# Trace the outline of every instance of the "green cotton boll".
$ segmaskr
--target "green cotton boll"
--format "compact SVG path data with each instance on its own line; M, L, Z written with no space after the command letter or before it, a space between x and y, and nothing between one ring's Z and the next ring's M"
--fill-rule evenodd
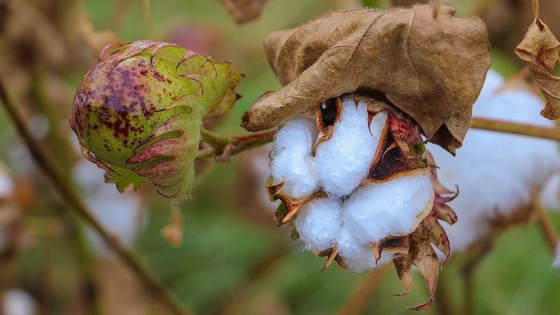
M238 97L234 90L243 76L239 73L233 72L229 63L216 61L172 44L149 41L139 41L130 43L118 43L107 46L101 54L100 62L85 75L76 92L70 124L77 136L84 156L106 171L105 180L114 183L120 192L131 184L136 188L147 181L152 182L160 194L179 204L188 199L194 182L194 162L198 149L203 118L219 114L229 110Z

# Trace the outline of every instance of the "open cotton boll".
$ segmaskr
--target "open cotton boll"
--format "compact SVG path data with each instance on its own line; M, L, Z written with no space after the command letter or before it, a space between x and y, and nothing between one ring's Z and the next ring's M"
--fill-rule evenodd
M319 181L327 193L338 196L344 196L350 194L367 174L372 160L378 147L380 136L387 117L386 113L379 113L373 118L371 132L368 122L367 102L363 101L356 105L352 97L344 97L343 106L340 120L334 124L332 137L318 145L315 158L316 163L319 170Z
M294 222L301 240L305 243L307 248L315 252L319 252L325 250L334 246L339 235L342 224L342 212L341 203L338 199L322 198L316 198L307 203L299 210Z
M273 157L284 150L294 153L309 154L318 135L318 129L314 121L299 117L290 121L279 130L275 136L273 152Z
M392 261L393 257L393 254L387 252L383 252L379 261L376 263L375 258L368 243L364 243L355 237L355 231L344 225L340 231L340 232L337 244L338 253L342 258L348 269L354 272L361 272L373 269Z
M408 234L414 230L419 222L418 217L430 210L433 202L434 194L429 173L424 173L408 176L404 176L382 183L371 183L356 190L343 205L343 217L346 228L353 233L363 243L377 242L389 236Z
M529 206L532 191L540 189L548 179L550 174L560 167L560 158L556 142L548 140L482 130L470 130L467 134L461 149L457 151L456 157L452 157L449 153L434 145L428 146L439 168L438 177L444 186L451 187L458 185L460 189L459 196L448 204L457 212L460 221L452 226L444 226L449 238L453 252L466 250L477 241L486 239L490 234L492 226L490 222L511 215L517 210ZM483 117L546 126L554 126L553 122L545 119L539 115L543 105L541 99L527 91L521 90L503 90L478 99L474 106L473 115Z

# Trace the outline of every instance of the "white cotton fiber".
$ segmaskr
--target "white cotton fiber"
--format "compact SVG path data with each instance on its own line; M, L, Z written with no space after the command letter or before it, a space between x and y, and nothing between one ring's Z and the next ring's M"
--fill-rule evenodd
M392 261L393 257L393 254L387 252L383 252L379 261L376 264L374 256L369 243L365 243L356 238L354 233L355 231L344 226L341 230L337 243L338 253L342 258L350 271L357 272L361 272L373 269Z
M378 146L381 131L386 119L386 113L381 113L375 116L372 122L371 133L368 124L367 102L363 101L356 106L352 97L344 97L343 102L343 108L340 121L335 123L332 138L318 145L315 159L321 185L327 193L337 196L344 196L350 194L367 174L371 162Z
M459 196L449 204L457 213L459 221L452 226L444 225L450 240L452 252L467 250L474 242L489 237L491 228L490 221L511 214L521 207L527 206L530 201L532 190L538 189L544 185L550 173L560 167L560 162L557 143L554 141L510 134L472 129L467 134L462 146L454 157L436 145L427 145L439 167L438 179L447 187L459 186ZM525 90L500 90L500 86L495 86L494 74L488 76L486 80L493 80L485 91L475 104L473 111L474 116L547 126L553 126L554 123L541 117L539 113L543 106L541 99Z
M363 242L377 242L390 235L398 235L407 234L413 231L419 222L417 218L420 214L430 210L434 195L429 173L398 177L385 183L372 183L357 189L343 205L343 217L345 225L350 232L354 233L355 237Z
M294 222L301 240L305 243L307 248L313 251L318 252L325 250L334 246L339 235L342 224L342 213L341 204L338 199L322 198L318 198L306 203L298 212Z
M273 159L271 165L272 176L275 184L285 181L281 191L280 192L293 199L299 199L308 197L319 189L319 183L317 173L315 169L315 165L312 157L308 155L298 154L284 150Z
M85 201L93 216L109 231L117 236L121 244L128 247L132 246L138 233L138 224L141 219L142 202L139 196L132 191L128 190L120 194L114 186L105 184L103 180L103 175L104 171L86 160L81 160L75 167L73 171L74 178L83 194ZM95 234L88 230L87 235L95 251L99 254L105 256L110 254L102 240Z
M314 122L310 120L302 118L296 118L288 123L280 129L276 136L272 153L271 172L275 184L285 181L281 192L291 199L301 199L310 196L319 189L319 183L314 160L311 154L312 146L316 139L318 132Z
M0 314L15 315L30 315L35 314L36 310L34 301L31 295L27 292L23 290L19 289L11 289L3 294L2 299L1 298L2 304L0 310Z
M556 211L560 210L560 172L554 172L546 182L539 195L539 198L543 206L547 209L551 211Z
M285 150L294 153L299 153L309 155L313 145L317 139L318 133L318 129L315 122L312 120L299 117L290 121L279 130L275 137L272 157Z

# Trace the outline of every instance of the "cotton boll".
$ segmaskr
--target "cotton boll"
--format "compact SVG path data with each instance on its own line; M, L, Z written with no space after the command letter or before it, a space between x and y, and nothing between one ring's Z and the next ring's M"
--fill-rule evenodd
M489 70L486 76L484 84L478 97L479 100L488 96L491 96L499 90L499 88L503 86L504 80L500 74L497 71L493 70Z
M337 243L338 255L341 256L348 269L354 272L361 272L373 269L392 261L393 257L393 254L383 251L380 260L376 263L375 258L369 244L361 241L355 237L354 231L346 226L343 226L340 233Z
M299 117L290 121L279 130L275 137L273 152L273 157L285 150L286 150L292 153L309 154L318 135L318 129L314 121Z
M285 150L281 152L272 160L271 167L272 176L275 184L284 181L284 185L281 190L281 193L293 199L299 199L310 196L319 189L319 182L313 158L311 156L292 152L288 150Z
M340 120L334 126L332 137L318 145L315 159L319 173L319 181L327 193L337 196L344 196L350 194L367 174L371 162L377 149L382 128L387 117L386 113L381 113L375 116L371 124L371 132L368 123L367 102L363 101L356 106L352 98L343 98L343 107Z
M30 315L35 314L35 304L33 299L30 294L23 290L19 289L13 289L4 293L2 301L1 313L11 315Z
M307 248L313 251L318 252L325 250L334 246L339 235L342 224L342 211L340 201L336 199L324 198L318 198L307 203L299 210L294 222L301 240L305 243Z
M557 143L549 140L496 132L479 130L470 130L467 134L462 146L455 158L439 147L432 145L428 146L439 168L438 177L444 186L448 187L459 186L459 196L448 204L458 213L459 221L453 226L444 225L450 240L452 252L467 250L475 242L488 238L492 229L491 221L511 215L517 210L530 204L532 191L539 189L544 185L551 173L560 167L560 161ZM541 117L539 113L543 106L542 100L525 90L504 90L479 99L475 103L473 112L475 116L553 127L554 123Z
M422 214L431 209L434 195L431 183L430 175L426 173L408 176L404 176L382 183L372 183L357 189L344 204L343 211L343 217L346 227L363 243L377 242L391 235L401 235L411 233L419 223L418 217Z
M547 181L539 194L539 198L542 204L546 209L554 211L558 211L560 207L560 172L555 172Z

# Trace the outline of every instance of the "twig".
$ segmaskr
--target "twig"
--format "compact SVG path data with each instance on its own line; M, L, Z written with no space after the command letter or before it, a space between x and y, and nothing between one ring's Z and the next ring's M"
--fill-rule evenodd
M345 304L338 313L341 315L351 315L360 314L362 310L366 305L368 300L379 287L385 277L392 268L393 264L387 264L372 272L367 276L359 287L355 291L347 300Z
M130 252L119 243L118 239L111 234L92 216L82 200L65 175L53 161L37 140L33 137L24 119L9 98L3 82L0 77L0 100L14 123L20 135L25 142L33 158L42 171L48 176L54 185L54 187L67 202L72 206L67 209L73 209L76 214L96 231L106 244L116 255L126 265L130 268L151 293L155 295L159 300L168 310L174 314L186 314L190 313L181 308L176 300L165 287L155 280L148 270L138 259L134 254Z
M554 226L551 221L547 211L541 203L537 201L533 203L534 210L538 223L540 226L543 234L547 241L549 247L554 255L558 244L558 235L556 231Z
M223 136L209 131L205 129L201 129L202 140L211 146L210 150L206 149L200 151L196 159L201 159L208 158L213 156L220 157L225 154L228 157L219 160L223 161L232 156L250 149L255 148L273 141L276 131L272 131L255 134L252 134L244 136L232 137Z
M528 136L548 139L560 141L560 128L556 127L545 127L527 124L505 121L476 117L471 120L471 127L477 129L489 130L494 131Z

